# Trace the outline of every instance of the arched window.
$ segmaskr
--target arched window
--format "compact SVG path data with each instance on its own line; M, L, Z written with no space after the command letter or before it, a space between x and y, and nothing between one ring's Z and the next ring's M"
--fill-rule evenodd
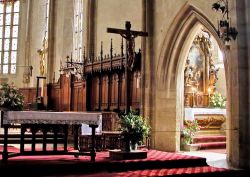
M0 74L16 74L17 50L18 42L19 19L20 2L15 0L15 2L5 3L0 3Z
M73 37L73 60L78 61L82 61L82 50L83 32L83 0L74 0L74 14Z

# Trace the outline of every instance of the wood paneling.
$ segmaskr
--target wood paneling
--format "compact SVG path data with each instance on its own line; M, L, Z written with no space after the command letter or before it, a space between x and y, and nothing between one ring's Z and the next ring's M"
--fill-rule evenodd
M61 90L60 95L60 101L61 105L60 107L60 111L70 111L71 105L71 77L72 77L71 75L67 76L68 75L65 74L61 75L60 81L61 87L60 92Z
M36 95L37 89L32 87L33 88L20 88L19 90L24 96L24 108L27 109L32 105L34 105L36 102ZM40 94L41 89L39 87L38 94L39 96Z
M118 92L119 82L119 78L118 74L115 73L111 78L112 78L111 85L112 83L111 88L111 100L110 109L113 110L118 110L119 106L118 108Z
M72 106L71 110L74 111L86 111L86 82L84 81L75 81L77 82L73 82L72 97L72 102L71 106Z
M103 77L102 75L102 87L101 85L102 91L102 97L101 106L101 110L108 110L108 94L109 90L108 92L109 86L109 82L108 75L104 75Z

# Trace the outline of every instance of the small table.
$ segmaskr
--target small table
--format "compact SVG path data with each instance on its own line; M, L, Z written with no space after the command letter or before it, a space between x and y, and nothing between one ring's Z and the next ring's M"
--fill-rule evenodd
M57 112L35 111L8 111L3 114L2 119L4 131L4 147L2 156L2 160L5 162L9 159L7 158L23 155L66 155L71 154L77 157L80 155L87 155L91 156L91 161L95 161L96 152L95 149L95 130L98 126L102 119L101 113L79 112ZM89 125L92 129L92 147L89 153L87 152L80 152L78 145L78 135L80 126L84 123ZM13 124L20 124L21 128L20 141L20 152L16 153L8 152L8 129L12 127ZM68 144L68 126L73 124L74 134L74 149L75 151L71 152L67 150ZM32 134L31 151L24 151L25 137L25 133L28 129ZM42 151L37 151L35 145L36 147L36 134L38 131L42 133L43 141L43 147ZM47 136L48 132L53 132L53 151L49 151L46 149L47 145ZM62 151L57 149L58 142L59 144L58 137L59 133L63 134L62 135L64 147Z

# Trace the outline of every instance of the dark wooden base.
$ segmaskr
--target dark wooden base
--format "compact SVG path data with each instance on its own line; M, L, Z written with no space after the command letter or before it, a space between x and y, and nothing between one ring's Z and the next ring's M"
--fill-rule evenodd
M128 151L116 150L109 150L109 157L113 160L122 160L137 159L143 159L147 158L147 151L138 150L127 152Z

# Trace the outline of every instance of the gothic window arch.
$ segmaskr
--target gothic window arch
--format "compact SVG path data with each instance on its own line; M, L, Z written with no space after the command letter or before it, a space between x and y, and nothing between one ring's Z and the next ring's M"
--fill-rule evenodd
M83 0L74 0L74 14L73 31L73 60L77 61L81 61L83 60L82 55L82 51L83 33Z
M7 3L0 3L0 74L16 74L17 53L18 46L19 24L20 0L16 0L18 1Z

